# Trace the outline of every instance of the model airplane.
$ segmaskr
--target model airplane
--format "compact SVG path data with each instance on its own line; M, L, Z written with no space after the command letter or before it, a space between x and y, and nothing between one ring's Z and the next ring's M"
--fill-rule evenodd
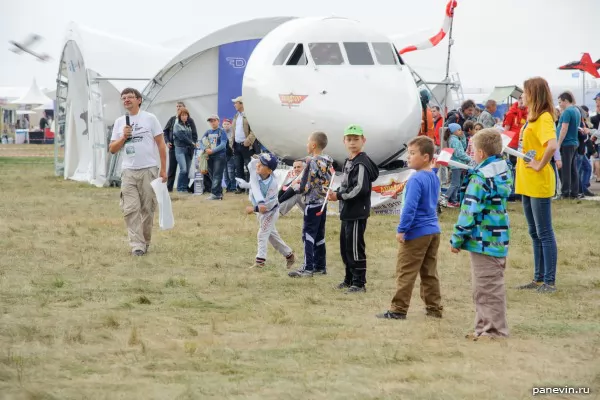
M243 78L242 91L245 110L253 130L265 147L282 158L292 160L306 155L306 143L310 132L321 131L327 133L329 140L326 151L340 167L347 156L342 133L347 125L354 123L363 127L367 141L365 149L376 164L382 167L397 159L404 152L406 143L418 133L421 121L421 108L418 89L409 69L404 63L390 39L357 21L343 18L312 17L293 19L275 28L260 41L249 58Z
M600 69L600 58L595 62L593 62L589 53L584 53L580 61L575 61L559 67L559 69L566 70L580 70L586 72L590 74L596 78L600 78L600 74L597 69Z
M15 47L11 49L14 53L19 54L25 52L34 56L40 61L44 62L49 60L50 56L47 54L40 54L35 52L30 49L31 46L42 39L39 35L35 34L31 34L23 43L19 43L14 41L8 41Z

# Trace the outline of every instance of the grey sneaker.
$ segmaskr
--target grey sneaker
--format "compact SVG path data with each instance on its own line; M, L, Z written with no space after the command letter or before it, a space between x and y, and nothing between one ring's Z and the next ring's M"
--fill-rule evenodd
M288 273L288 276L291 277L313 277L313 271L312 271L301 269L293 271L292 271Z
M223 197L217 196L216 196L213 194L212 194L205 200L223 200Z
M364 287L351 286L345 293L345 294L364 293L366 292L366 288L363 286Z
M536 289L540 288L543 284L544 283L540 282L533 281L529 283L524 285L518 286L517 289Z
M145 255L145 252L143 250L137 249L132 252L132 255L137 256L141 256Z
M553 293L557 291L556 287L553 285L544 284L540 286L539 287L537 290L538 293Z
M341 283L335 286L335 288L340 290L345 289L347 289L351 287L351 285L344 282Z

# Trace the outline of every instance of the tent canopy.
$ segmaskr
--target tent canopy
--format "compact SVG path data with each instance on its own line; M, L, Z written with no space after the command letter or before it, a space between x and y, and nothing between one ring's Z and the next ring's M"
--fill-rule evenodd
M34 77L32 84L27 93L18 99L10 102L14 104L33 105L38 105L51 103L54 101L49 98L41 91L36 82Z
M511 97L518 100L522 94L523 90L517 86L499 86L495 87L491 94L489 95L488 100L494 100L499 103L504 102L507 98Z
M110 81L119 91L128 85L141 90L163 65L175 56L181 49L153 45L121 37L116 36L71 22L68 27L64 42L65 47L71 41L75 43L80 51L87 70L91 70L105 78L117 78ZM118 62L114 60L129 60L129 62ZM132 80L123 80L128 78Z

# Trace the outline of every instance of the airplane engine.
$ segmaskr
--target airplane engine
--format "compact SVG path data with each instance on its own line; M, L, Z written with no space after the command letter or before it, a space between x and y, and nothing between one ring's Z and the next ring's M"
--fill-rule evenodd
M343 142L343 129L350 124L362 125L367 140L365 150L377 165L383 166L397 159L404 151L406 143L418 134L421 121L421 109L418 90L410 71L398 55L390 39L357 21L343 18L311 17L290 20L271 31L257 45L248 61L244 75L242 89L245 112L252 130L264 146L282 158L290 160L306 156L306 145L309 134L316 131L324 131L330 140L325 151L341 166L347 155Z

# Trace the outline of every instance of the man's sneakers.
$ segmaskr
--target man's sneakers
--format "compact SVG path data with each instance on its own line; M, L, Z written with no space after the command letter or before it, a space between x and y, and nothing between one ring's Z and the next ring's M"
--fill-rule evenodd
M299 270L295 270L288 273L288 276L291 277L295 278L298 277L313 277L314 273L313 271L304 269L297 269Z
M583 192L583 195L587 197L594 197L597 195L587 189L586 188Z
M533 281L527 284L518 286L517 289L524 290L530 289L534 289L536 290L541 286L543 285L543 282L539 282Z
M205 200L223 200L223 197L221 196L216 196L213 194L212 194Z
M256 261L255 262L251 267L248 267L251 269L256 268L261 269L265 267L265 263L264 262Z
M529 283L524 285L518 286L517 289L526 290L526 289L535 290L539 293L553 293L557 291L555 285L549 285L545 283L533 281Z
M537 290L538 293L553 293L557 291L556 287L553 285L549 285L544 283L544 284L540 286Z
M402 313L396 313L388 311L385 312L380 314L375 315L377 318L382 319L386 319L405 320L406 318L406 314Z
M353 285L349 284L345 283L347 282L343 282L335 286L336 289L341 290L350 288Z
M344 293L347 294L362 293L366 293L366 289L364 286L360 287L356 286L352 286Z
M135 249L137 250L133 250L132 253L133 256L142 256L146 254L145 251L144 251L140 249Z

